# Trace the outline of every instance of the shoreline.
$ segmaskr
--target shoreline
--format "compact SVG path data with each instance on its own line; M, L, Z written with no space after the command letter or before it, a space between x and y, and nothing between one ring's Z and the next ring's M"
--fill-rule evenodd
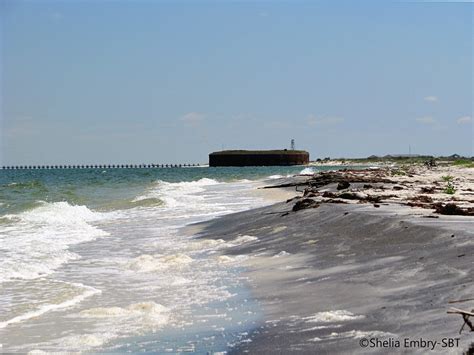
M458 346L454 348L435 347L434 352L461 353L471 347L474 339L468 331L458 334L462 321L462 317L446 314L450 300L469 298L474 294L474 288L470 274L473 264L474 247L471 216L454 216L438 214L433 218L426 218L434 213L430 209L403 205L411 197L407 193L394 201L373 203L358 199L337 203L338 197L332 197L330 202L324 202L323 191L337 191L331 182L310 192L293 193L297 198L269 206L228 215L192 226L198 238L231 240L244 235L258 238L246 243L226 249L223 253L232 262L240 263L246 270L244 274L249 280L248 285L255 299L262 307L264 319L245 341L230 350L231 353L249 352L257 353L298 351L304 353L339 353L391 352L396 351L424 352L425 348L387 348L361 348L358 341L363 338L380 339L427 339L440 341L445 338L460 338ZM395 184L384 182L386 186L411 183L409 176L395 176ZM294 205L307 199L314 200L316 204L294 211ZM469 173L466 181L456 183L462 191L473 182ZM455 201L461 206L469 208L471 201ZM293 181L300 184L302 180L287 178L273 183ZM473 304L460 304L465 310ZM432 198L445 198L435 193ZM356 183L351 189L361 189ZM456 196L464 196L460 190Z

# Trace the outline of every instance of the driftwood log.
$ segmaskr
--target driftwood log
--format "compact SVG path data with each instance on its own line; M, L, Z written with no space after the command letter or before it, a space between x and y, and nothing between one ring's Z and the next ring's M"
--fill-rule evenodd
M459 332L461 334L463 330L465 325L469 325L467 326L472 330L470 331L474 331L474 327L473 323L469 319L471 316L474 317L474 310L469 311L463 310L456 308L451 308L446 312L449 314L459 314L463 317L464 322Z

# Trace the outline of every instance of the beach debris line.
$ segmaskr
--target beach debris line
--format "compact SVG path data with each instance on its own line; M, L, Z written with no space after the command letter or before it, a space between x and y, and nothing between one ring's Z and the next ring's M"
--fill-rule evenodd
M341 190L346 189L350 187L350 183L347 181L343 181L338 183L337 190Z
M432 210L434 214L445 215L474 216L474 170L469 169L460 172L454 177L446 173L446 167L433 167L427 168L421 165L401 168L374 168L354 170L348 169L320 172L304 179L298 178L290 179L278 185L267 186L263 188L294 187L303 194L287 201L294 203L291 211L295 212L309 208L315 208L324 203L349 203L372 204L377 208L384 204L396 204ZM456 189L450 193L446 193L446 187L439 181L456 182Z
M320 172L315 174L304 181L289 182L277 185L267 186L263 188L276 188L300 186L308 186L309 188L316 189L334 183L395 183L397 182L386 177L385 169L363 169L357 170L344 169L336 171Z
M474 207L464 208L462 208L453 203L449 203L444 205L441 203L437 203L432 205L435 209L436 213L447 215L457 215L474 216Z

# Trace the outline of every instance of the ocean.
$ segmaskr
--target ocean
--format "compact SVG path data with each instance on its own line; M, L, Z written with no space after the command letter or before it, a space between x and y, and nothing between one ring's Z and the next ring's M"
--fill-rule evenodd
M158 169L0 170L0 352L84 351L105 352L223 352L242 341L246 341L246 334L256 326L261 315L246 286L241 267L218 254L224 248L249 241L253 237L243 235L230 243L196 239L182 232L184 226L230 213L267 205L273 202L254 192L265 181L290 175L334 168L293 166L289 167L265 167L221 168L199 167Z

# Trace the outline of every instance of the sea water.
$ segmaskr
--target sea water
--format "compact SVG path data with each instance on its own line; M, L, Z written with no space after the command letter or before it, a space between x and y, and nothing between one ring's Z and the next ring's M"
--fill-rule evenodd
M218 252L234 244L221 241L199 240L180 231L184 226L230 213L266 205L272 203L254 192L263 180L312 171L302 167L213 168L206 167L159 169L105 169L31 170L0 171L0 352L83 351L104 352L115 351L178 352L184 351L209 352L226 351L246 338L247 332L256 326L260 311L246 288L238 265ZM248 242L245 236L233 243Z

